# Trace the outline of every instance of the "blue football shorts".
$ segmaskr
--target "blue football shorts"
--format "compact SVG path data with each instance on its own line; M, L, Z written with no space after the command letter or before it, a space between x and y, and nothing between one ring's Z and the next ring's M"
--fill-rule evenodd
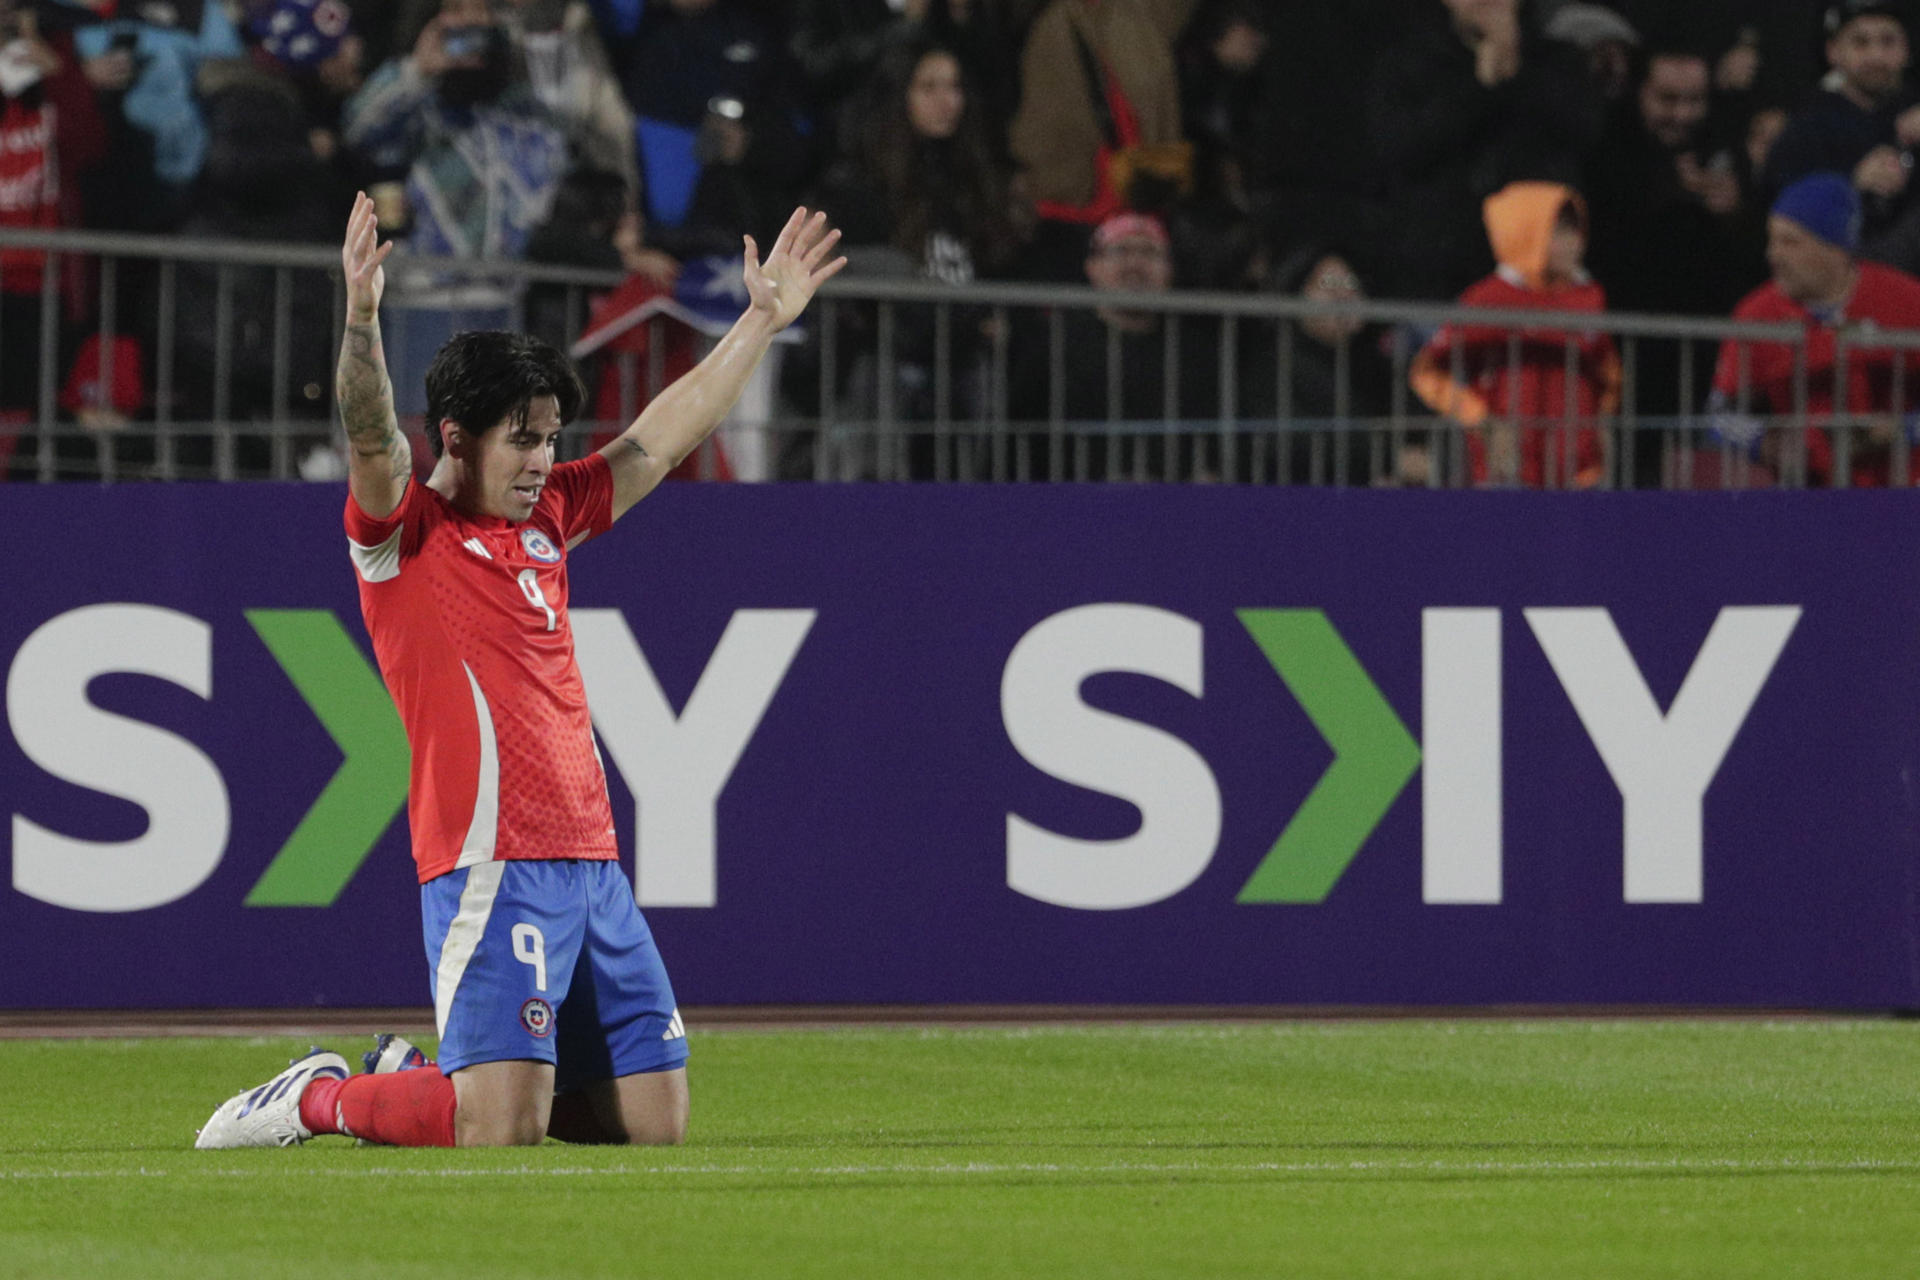
M616 860L501 860L482 863L439 876L421 886L423 928L440 1040L438 1066L447 1075L469 1065L500 1060L540 1060L556 1065L556 1092L615 1077L678 1068L688 1056L684 1029L663 963L622 868Z

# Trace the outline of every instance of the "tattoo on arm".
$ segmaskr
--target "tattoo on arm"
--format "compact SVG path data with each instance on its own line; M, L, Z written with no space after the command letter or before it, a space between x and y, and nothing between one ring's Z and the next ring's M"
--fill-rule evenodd
M621 442L640 456L643 457L649 457L648 451L636 440L630 437L622 436Z
M398 427L394 409L392 390L384 359L377 319L362 323L349 323L346 329L336 376L336 393L350 448L355 457L372 458L384 455L391 460L395 480L402 478L411 467L410 450Z

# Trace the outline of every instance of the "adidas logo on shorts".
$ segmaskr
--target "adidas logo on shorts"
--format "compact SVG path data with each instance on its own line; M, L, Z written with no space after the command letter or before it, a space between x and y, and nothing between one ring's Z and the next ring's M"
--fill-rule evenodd
M671 1016L668 1028L662 1036L662 1040L670 1040L678 1038L685 1038L686 1032L680 1013L676 1007Z

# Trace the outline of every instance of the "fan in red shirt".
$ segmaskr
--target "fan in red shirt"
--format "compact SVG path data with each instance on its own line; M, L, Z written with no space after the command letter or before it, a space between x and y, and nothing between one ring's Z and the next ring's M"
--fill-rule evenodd
M1771 210L1767 256L1773 279L1743 299L1732 315L1738 321L1794 322L1805 327L1806 409L1809 425L1805 442L1806 479L1813 485L1884 486L1890 482L1895 434L1920 403L1920 350L1874 346L1876 332L1920 329L1920 281L1894 268L1856 259L1861 221L1860 205L1851 183L1840 174L1816 173L1785 188ZM1796 417L1796 347L1785 342L1728 341L1721 346L1709 409L1720 438L1749 447L1751 457L1778 472L1785 463L1789 437L1763 429L1763 416ZM1845 337L1845 396L1837 392L1838 337ZM1837 475L1842 432L1847 453L1844 475ZM1907 484L1920 477L1917 458L1910 460Z
M1431 408L1465 427L1470 475L1475 485L1518 483L1528 487L1593 487L1606 477L1605 443L1596 421L1619 408L1620 359L1606 334L1545 327L1517 331L1499 324L1453 324L1442 329L1418 354L1409 373L1412 387ZM1461 294L1463 307L1594 313L1606 310L1605 292L1585 273L1586 215L1583 201L1569 188L1553 182L1515 181L1485 200L1484 217L1499 268Z
M71 36L63 32L40 33L37 11L24 5L0 5L0 229L51 230L79 223L78 176L95 165L104 153L106 136L90 86L73 53ZM41 311L47 255L38 249L0 248L0 332L7 333L5 359L0 365L0 477L18 441L13 432L32 420L39 403ZM83 260L71 254L60 260L63 321L78 317L85 301Z
M750 305L708 357L655 397L626 431L586 459L555 465L555 442L585 393L563 354L524 334L458 333L443 346L425 375L433 473L416 482L408 443L396 421L378 320L385 256L371 199L356 199L342 252L348 312L336 386L350 449L345 527L368 631L412 748L409 812L440 1045L436 1063L387 1036L353 1076L341 1054L317 1049L268 1081L221 1104L198 1133L196 1148L290 1146L325 1133L402 1146L536 1145L548 1136L580 1142L679 1143L687 1125L686 1034L663 963L617 858L612 817L568 619L567 556L642 499L721 422L777 336L843 264L823 215L796 209L763 262L749 236L743 269Z

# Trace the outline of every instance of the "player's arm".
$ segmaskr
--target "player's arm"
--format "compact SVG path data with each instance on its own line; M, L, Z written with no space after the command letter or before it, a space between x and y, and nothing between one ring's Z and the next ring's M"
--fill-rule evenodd
M350 492L361 509L374 519L383 519L399 507L412 466L410 448L398 426L379 328L378 309L385 282L382 265L394 243L378 244L377 223L371 198L359 192L350 216L342 253L347 299L345 331L336 376L336 395L346 436Z
M827 228L825 215L800 208L790 217L763 264L752 236L745 237L744 276L751 304L707 357L655 397L629 428L601 451L611 466L613 482L612 516L616 519L649 492L714 430L736 403L776 335L800 315L820 285L846 265L844 257L827 260L841 233Z

